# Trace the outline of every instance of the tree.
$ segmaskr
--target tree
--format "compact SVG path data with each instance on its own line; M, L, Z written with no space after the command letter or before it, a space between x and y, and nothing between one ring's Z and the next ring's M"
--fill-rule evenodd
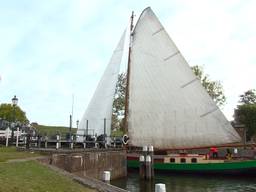
M216 103L218 106L222 106L224 105L226 101L226 96L225 98L223 87L220 82L221 81L216 81L210 80L208 74L204 74L203 69L201 66L195 65L197 66L192 66L191 68L194 73L200 80L203 86L206 90L210 96Z
M240 124L244 124L246 128L246 134L247 140L250 140L252 136L254 136L256 133L256 94L254 89L251 89L240 95L240 98L239 103L241 103L241 105L238 105L236 110L235 111L235 116L234 114L235 120L235 122Z
M243 94L239 96L241 97L240 98L239 103L246 104L256 104L256 93L255 89L251 89L247 91Z
M118 75L118 79L116 88L115 93L113 105L112 122L112 129L123 129L124 121L125 103L126 82L126 74L124 73L122 73Z
M254 136L256 133L256 104L242 104L244 105L239 105L235 113L235 121L241 124L244 124L246 128L246 134L247 140L250 140L252 136Z
M14 106L10 104L1 104L0 107L0 118L1 118L10 122L19 121L21 123L27 124L29 122L26 116L26 113L24 111L23 112L19 106Z

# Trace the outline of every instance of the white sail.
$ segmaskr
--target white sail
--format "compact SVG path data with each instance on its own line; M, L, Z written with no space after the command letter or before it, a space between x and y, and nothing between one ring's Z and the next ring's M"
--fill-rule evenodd
M236 142L240 140L239 136L213 101L202 86L200 82L193 73L189 66L151 9L147 8L143 12L140 17L133 32L133 37L131 53L130 74L128 116L128 132L131 144L135 146L152 145L157 148L188 148L208 146Z
M118 44L104 73L91 100L79 124L79 127L77 133L79 135L83 135L86 133L87 125L88 120L88 134L92 135L99 135L104 134L104 120L105 118L105 129L107 136L110 136L111 130L111 126L112 108L116 85L122 57L123 53L124 44L125 36L125 32L124 32Z

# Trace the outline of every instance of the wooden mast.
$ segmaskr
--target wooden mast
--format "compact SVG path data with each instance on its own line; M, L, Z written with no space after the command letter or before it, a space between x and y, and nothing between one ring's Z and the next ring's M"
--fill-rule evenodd
M129 42L128 59L127 71L126 78L127 78L126 81L126 85L125 102L125 116L124 133L127 134L128 132L128 113L129 97L129 91L130 75L130 61L131 61L130 57L131 53L132 37L132 32L134 25L133 27L134 11L132 11L132 13L130 21L131 21L130 23L130 27Z

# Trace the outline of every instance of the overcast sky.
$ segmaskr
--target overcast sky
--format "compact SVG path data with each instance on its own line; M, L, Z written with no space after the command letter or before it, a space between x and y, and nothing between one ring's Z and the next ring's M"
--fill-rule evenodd
M128 24L131 11L135 11L137 19L143 9L150 6L158 17L175 43L191 66L196 65L203 65L206 73L214 80L220 80L224 87L227 103L222 110L228 119L232 119L233 111L237 104L240 94L249 89L256 88L256 1L250 0L165 0L144 1L140 0L129 0L125 1L115 0L47 0L41 1L37 0L0 0L0 103L10 103L13 96L17 95L19 99L19 105L26 113L30 121L48 125L69 125L69 116L72 107L72 94L74 94L74 121L81 118L85 110L118 41L124 29Z

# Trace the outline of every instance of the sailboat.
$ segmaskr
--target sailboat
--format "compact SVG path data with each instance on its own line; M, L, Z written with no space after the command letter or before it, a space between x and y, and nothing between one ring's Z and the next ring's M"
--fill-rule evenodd
M150 7L147 7L141 14L134 28L133 25L133 13L131 18L130 33L130 39L128 57L126 98L125 117L125 124L126 132L129 138L128 145L137 147L150 146L160 150L204 148L226 144L240 142L240 137L208 94L194 74L179 50L171 39L158 19ZM118 44L89 105L81 121L78 131L79 134L92 128L97 135L103 134L109 136L111 129L111 114L118 72L123 52L124 40L124 33ZM227 161L223 159L210 159L206 154L197 154L177 153L158 156L155 156L154 168L158 170L199 172L242 172L256 169L256 160L231 161ZM136 168L139 167L139 155L127 154L127 162L128 167Z

